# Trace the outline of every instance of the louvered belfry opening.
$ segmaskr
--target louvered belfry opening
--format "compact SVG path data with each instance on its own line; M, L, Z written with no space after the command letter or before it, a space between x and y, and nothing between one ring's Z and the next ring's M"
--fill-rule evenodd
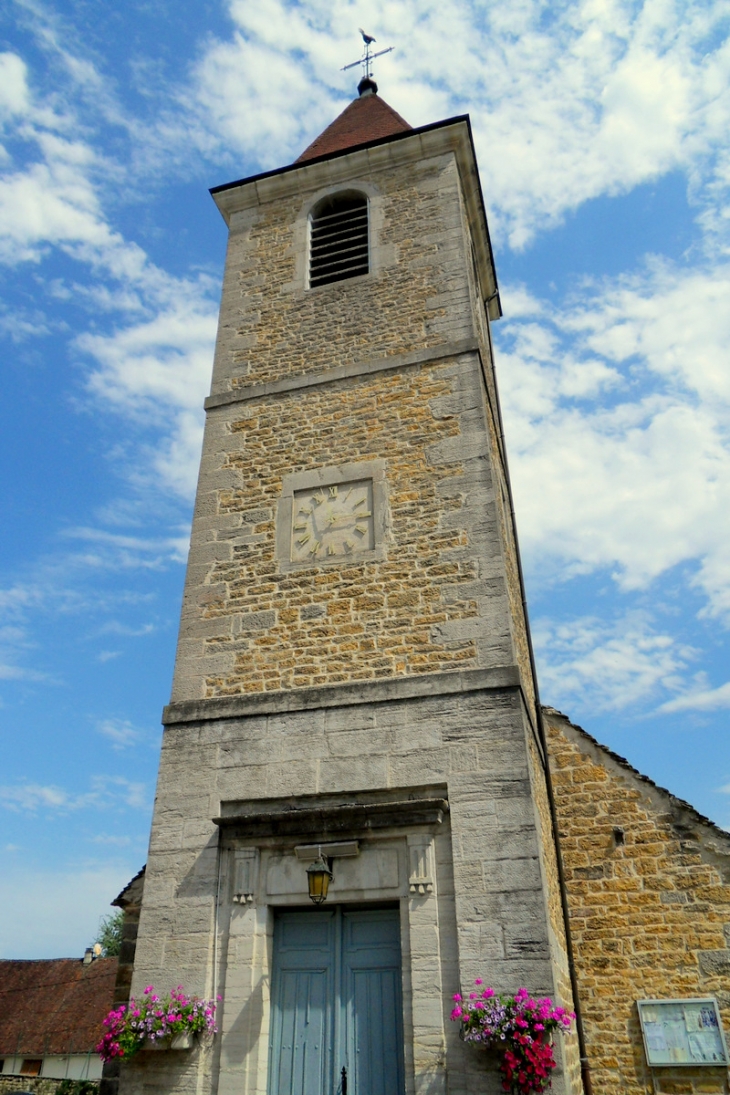
M319 203L311 217L310 258L310 287L318 286L368 273L369 266L368 213L368 199L359 193L348 192L331 196Z

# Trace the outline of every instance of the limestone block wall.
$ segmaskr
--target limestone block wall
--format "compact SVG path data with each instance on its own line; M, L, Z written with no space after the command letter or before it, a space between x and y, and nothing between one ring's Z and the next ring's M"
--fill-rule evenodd
M441 1091L448 1073L449 1090L496 1093L499 1084L487 1061L463 1045L448 1018L452 993L478 976L504 991L525 984L538 993L557 995L537 823L531 789L523 703L517 686L476 687L480 683L465 673L460 691L449 695L407 694L394 699L390 683L369 682L357 686L358 699L343 707L336 687L317 690L312 710L291 711L296 695L250 697L249 716L203 722L192 720L166 729L136 959L134 988L173 981L201 994L212 994L218 985L237 986L226 1019L232 1031L243 1030L252 1007L266 1008L259 997L266 985L237 967L236 950L226 949L221 928L227 889L218 878L218 831L211 821L227 803L241 801L249 812L260 802L287 799L294 809L303 797L337 795L354 798L369 793L407 793L410 787L441 786L449 800L450 839L437 851L438 891L428 899L401 891L399 899L417 927L419 908L428 900L437 916L422 938L410 928L409 954L421 954L425 967L413 959L403 978L419 988L410 1003L421 1034L409 1051L424 1065L413 1077L411 1091ZM145 1075L162 1067L149 1056L131 1065L125 1091L141 1091L155 1082ZM166 1075L172 1090L186 1091L203 1082L185 1069ZM226 1068L235 1070L252 1050L234 1040ZM432 969L432 946L423 942L436 930L442 955L438 972ZM251 915L272 902L258 883ZM357 900L377 900L378 892L356 892ZM215 1072L215 1061L202 1058L198 1067ZM426 681L404 682L401 687L422 688ZM556 1080L555 1091L575 1090Z
M413 159L399 164L376 152L351 154L345 174L339 161L341 183L323 165L303 167L289 184L287 175L271 194L258 187L245 208L232 214L213 378L213 392L315 372L368 359L395 356L474 335L464 260L464 240L461 231L457 169L453 154ZM359 189L370 197L371 274L309 290L306 277L308 214L325 193L346 187Z
M508 505L486 313L480 297L462 180L454 151L427 155L415 139L377 148L226 192L221 199L231 232L173 690L173 701L486 666L519 664L528 701L533 699L525 628ZM385 461L386 527L383 559L354 566L283 569L275 557L283 478L301 471L375 459ZM369 275L310 290L306 281L308 212L323 193L354 186L369 194L372 262Z
M172 701L514 663L514 656L499 524L496 517L478 354L468 354L277 396L262 397L209 415ZM294 571L279 567L276 554L278 509L284 476L296 471L378 459L385 460L386 525L383 559L306 565Z
M652 1080L646 1066L635 1000L715 996L720 1003L725 1031L730 1031L730 835L651 782L552 709L545 710L570 908L570 918L594 1089L605 1095L643 1095L654 1091L678 1094L727 1092L727 1077L722 1069L659 1069Z
M224 988L223 1037L197 1058L164 1063L148 1053L131 1063L121 1086L127 1094L155 1089L203 1094L221 1081L220 1092L264 1093L267 977L273 895L258 885L247 917L231 905L227 848L211 820L229 805L287 800L294 810L315 796L391 793L438 785L450 802L449 822L436 841L437 888L429 898L412 898L402 875L388 898L401 904L411 1094L496 1092L500 1086L487 1060L463 1046L448 1019L451 993L479 976L505 991L524 984L569 1006L550 826L529 709L534 701L486 318L472 243L483 269L487 241L475 212L466 138L432 132L245 184L217 197L231 231L171 703L166 723L133 985L180 983L205 996ZM356 561L298 560L282 556L285 486L293 477L335 468L381 467L378 512L382 536L375 552ZM370 199L372 268L367 276L310 291L306 286L307 212L324 194L346 186L364 190ZM556 1095L577 1091L569 1043L566 1074L555 1079ZM256 855L290 857L292 848L265 846ZM406 853L412 832L386 834ZM383 900L377 886L356 899Z

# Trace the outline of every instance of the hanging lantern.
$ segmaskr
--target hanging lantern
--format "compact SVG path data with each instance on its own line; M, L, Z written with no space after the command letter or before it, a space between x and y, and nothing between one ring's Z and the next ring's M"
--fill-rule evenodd
M307 867L308 885L310 899L317 905L321 904L327 899L329 885L333 877L328 860L322 854L320 848L320 855Z

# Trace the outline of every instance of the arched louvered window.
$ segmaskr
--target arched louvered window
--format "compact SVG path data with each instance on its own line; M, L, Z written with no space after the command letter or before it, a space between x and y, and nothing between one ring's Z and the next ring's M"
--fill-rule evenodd
M333 195L322 200L311 215L309 283L313 287L365 274L369 272L368 199L360 193L346 192Z

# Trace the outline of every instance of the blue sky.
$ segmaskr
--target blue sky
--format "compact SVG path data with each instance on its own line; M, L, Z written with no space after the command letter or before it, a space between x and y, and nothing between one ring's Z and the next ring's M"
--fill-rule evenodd
M0 953L9 957L80 955L115 894L144 862L160 741L159 718L169 690L226 235L207 187L290 162L349 102L358 76L339 69L360 54L359 25L396 50L376 64L381 93L414 126L468 111L472 116L505 313L493 332L543 699L723 826L730 826L729 668L730 525L730 3L598 0L540 3L307 0L132 2L10 0L0 17L0 333L3 385L0 431L3 501L0 558Z

